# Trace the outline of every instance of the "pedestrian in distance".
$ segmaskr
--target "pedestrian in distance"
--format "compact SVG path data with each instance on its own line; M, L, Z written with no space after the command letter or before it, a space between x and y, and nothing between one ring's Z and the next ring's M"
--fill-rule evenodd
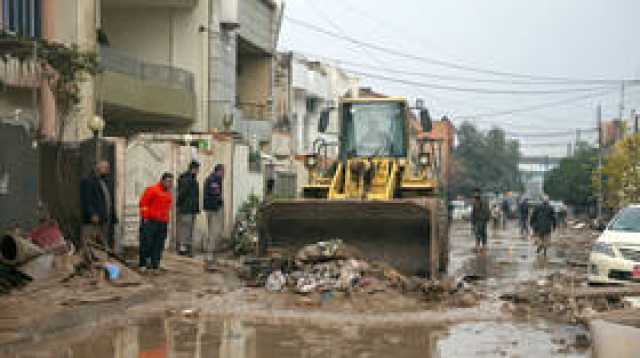
M498 231L502 224L502 214L500 208L498 207L499 206L494 204L491 209L491 214L492 228L494 233Z
M556 228L556 220L554 208L549 203L549 197L545 195L543 202L536 207L531 216L530 223L536 238L537 252L538 254L542 253L545 258L547 254L547 249L549 244L551 233Z
M209 254L209 259L213 261L214 253L222 249L222 238L224 226L224 194L223 190L224 184L224 165L218 164L214 167L214 171L210 173L205 182L203 190L203 208L206 213L208 228L208 234L206 242L203 249Z
M520 232L521 236L525 237L529 237L529 202L527 198L526 198L521 201L518 209L519 213Z
M106 161L99 161L90 175L81 180L81 204L83 224L81 232L82 238L80 244L81 250L85 251L84 245L91 241L102 246L107 251L114 251L114 241L112 235L113 229L113 225L117 223L117 218L114 205L114 198L110 189L111 185L110 178L110 164ZM86 257L90 260L93 258Z
M172 190L174 178L173 174L166 172L161 177L159 182L145 189L139 203L142 223L139 250L139 269L142 271L148 271L154 274L158 273L167 235L167 226L169 221L171 208L173 200L172 194Z
M511 209L509 200L506 196L502 201L501 205L502 219L502 229L506 231L507 227L508 221L511 214Z
M176 250L179 255L193 257L193 238L195 222L197 216L200 212L200 191L197 177L200 169L200 163L194 160L189 164L189 168L179 177L178 181L177 200L176 204L177 210L177 231Z
M559 206L557 213L557 225L562 231L566 230L567 226L568 209L567 208L565 204L563 202L563 204Z
M483 200L479 189L474 190L474 202L471 217L471 221L475 237L476 251L483 250L486 248L487 242L487 224L491 215L488 204Z

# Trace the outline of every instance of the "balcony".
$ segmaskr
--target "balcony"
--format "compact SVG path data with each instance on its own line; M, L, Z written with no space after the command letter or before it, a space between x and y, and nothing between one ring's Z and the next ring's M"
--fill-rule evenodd
M40 67L35 65L32 61L26 61L22 63L19 61L14 59L10 59L0 65L0 83L7 87L22 88L32 88L40 86L42 77Z
M104 115L106 120L111 123L125 123L129 126L161 125L175 127L183 127L189 125L195 120L196 98L194 90L194 75L188 71L171 66L146 63L131 57L121 51L103 46L100 50L100 64L102 72L98 84L98 92L104 104Z
M183 8L192 7L196 5L196 0L102 0L103 7L108 8L130 8L153 7L164 7Z

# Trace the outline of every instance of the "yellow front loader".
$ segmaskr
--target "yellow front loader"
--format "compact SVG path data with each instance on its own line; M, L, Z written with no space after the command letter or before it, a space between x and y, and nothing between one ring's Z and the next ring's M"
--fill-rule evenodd
M372 260L381 260L406 274L433 277L446 270L448 262L448 248L447 211L442 198L440 179L443 153L448 147L437 140L419 139L417 135L419 127L405 99L401 98L386 97L382 98L356 98L343 100L335 110L340 112L338 159L329 166L319 151L305 157L305 165L309 175L309 183L303 187L301 198L294 200L275 200L266 204L261 210L259 217L259 250L263 254L272 249L294 253L304 245L324 240L340 239ZM419 112L423 131L431 131L432 124L428 112L424 109ZM327 126L328 112L324 112L318 129L322 132Z

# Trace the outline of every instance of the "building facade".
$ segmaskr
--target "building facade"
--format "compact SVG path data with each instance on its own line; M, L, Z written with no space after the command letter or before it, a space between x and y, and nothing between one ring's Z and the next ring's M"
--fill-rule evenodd
M14 113L18 109L22 116L35 122L45 138L73 141L87 139L93 134L87 127L88 120L97 114L106 121L105 136L128 136L142 132L188 133L234 130L251 135L257 130L241 130L245 127L262 128L271 121L273 90L273 60L283 12L283 1L265 0L0 0L1 31L14 33L25 38L40 38L97 53L101 71L95 78L88 78L81 83L81 103L73 112L64 133L59 133L54 99L42 76L34 66L33 74L11 63L0 70L0 78L10 89L0 96L0 113ZM253 126L244 122L262 122Z

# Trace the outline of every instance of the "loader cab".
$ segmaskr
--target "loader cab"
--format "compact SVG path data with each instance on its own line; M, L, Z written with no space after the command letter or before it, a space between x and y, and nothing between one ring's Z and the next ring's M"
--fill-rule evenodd
M408 126L406 101L392 98L378 99L366 99L350 99L343 101L340 110L341 125L340 152L340 159L381 157L392 158L407 158Z

